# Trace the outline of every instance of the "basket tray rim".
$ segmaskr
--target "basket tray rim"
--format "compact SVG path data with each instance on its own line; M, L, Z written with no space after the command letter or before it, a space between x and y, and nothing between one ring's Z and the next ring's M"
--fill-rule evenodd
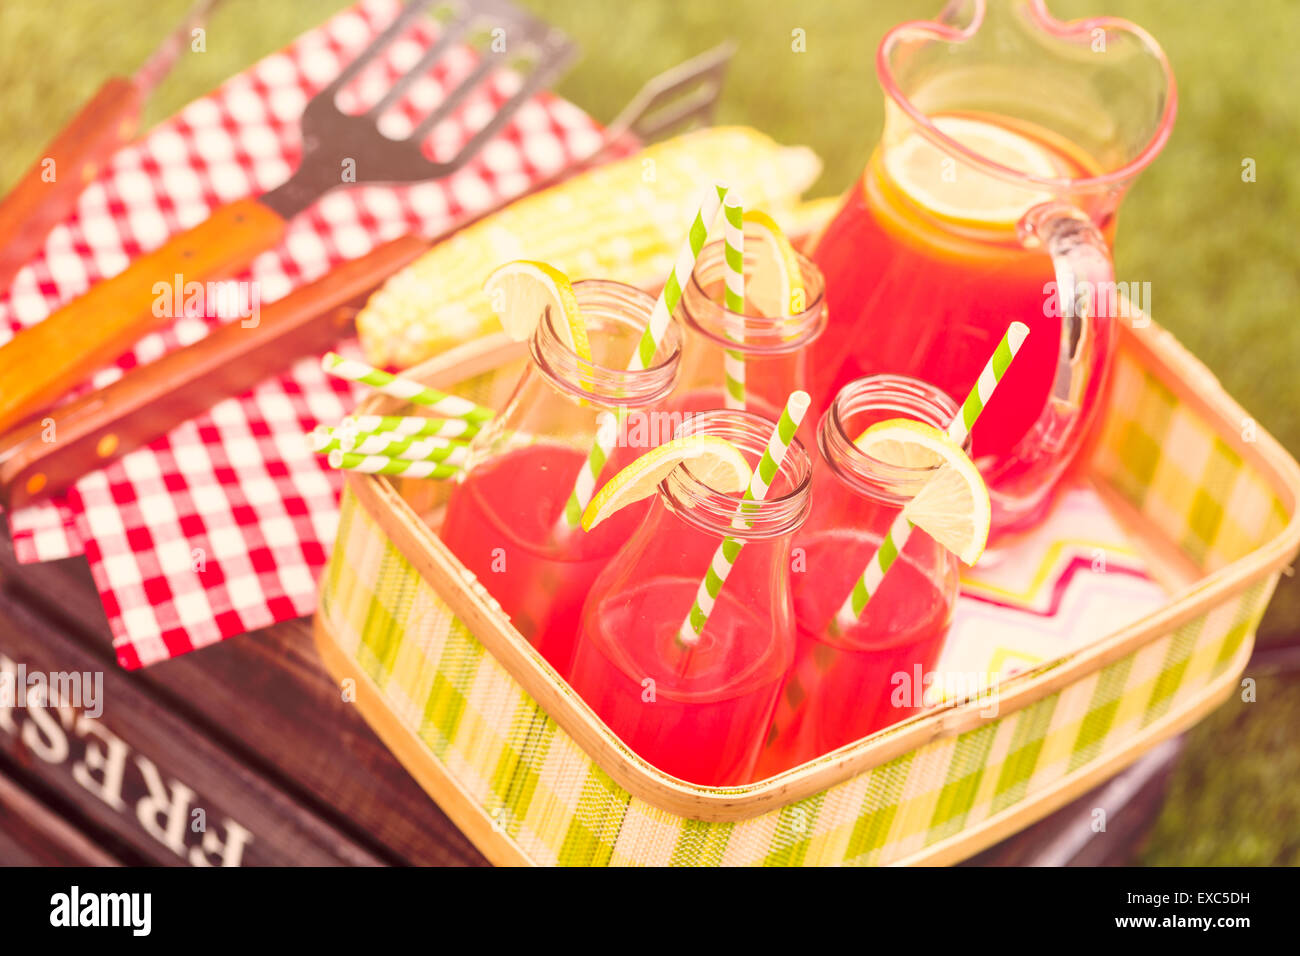
M725 822L749 818L813 795L936 740L961 734L1021 709L1106 666L1213 608L1290 563L1300 548L1300 466L1264 428L1248 443L1238 428L1248 415L1223 389L1215 377L1168 332L1147 320L1117 323L1120 350L1131 350L1183 402L1217 427L1219 437L1267 479L1291 513L1287 525L1263 546L1179 589L1163 607L1089 645L1002 682L990 698L940 705L817 759L757 783L734 787L703 787L669 776L630 751L508 622L481 584L466 585L467 571L385 477L349 472L346 486L398 550L502 666L599 767L630 794L662 810L700 820ZM444 389L526 354L526 346L499 333L461 345L408 370L406 376ZM358 407L358 414L392 414L404 404L398 399L373 394Z
M1127 767L1154 746L1184 731L1222 704L1233 692L1253 650L1253 640L1244 640L1233 660L1202 694L1164 715L1118 749L1068 774L1026 800L1018 802L972 826L889 864L893 866L947 866L958 863L1048 816ZM414 778L485 857L495 866L537 866L537 862L461 784L449 769L387 705L381 691L361 668L339 648L336 636L326 621L318 617L313 623L313 641L328 672L338 680L355 680L357 706L370 726Z

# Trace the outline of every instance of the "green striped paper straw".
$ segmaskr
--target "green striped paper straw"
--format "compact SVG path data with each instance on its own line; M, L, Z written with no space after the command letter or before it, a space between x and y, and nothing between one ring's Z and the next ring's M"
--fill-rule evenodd
M959 445L964 443L976 421L1029 333L1028 327L1020 322L1013 322L982 370L980 376L947 429L947 436ZM862 574L836 615L831 627L840 632L845 631L859 619L872 596L879 588L885 576L907 544L914 526L900 513L894 520L879 549L870 558Z
M380 456L369 456L335 450L330 452L328 460L331 467L342 470L401 477L431 479L443 479L455 476L463 469L458 465L452 465L436 461L406 461Z
M743 316L745 307L743 205L734 193L725 198L723 209L725 227L724 236L725 281L724 304L726 311L735 316ZM746 405L746 373L743 353L728 348L724 353L725 406L730 409L744 409ZM727 330L727 338L743 343L743 322L738 337Z
M443 418L420 416L394 416L361 415L344 417L336 431L348 430L357 435L381 432L390 432L400 436L435 436L469 439L478 434L479 426L459 418Z
M947 435L957 444L964 444L977 419L1029 334L1029 328L1023 323L1015 320L1008 328L993 355L983 368L976 384L963 402L958 415L948 426Z
M716 183L706 193L689 229L687 237L652 311L637 347L627 367L628 371L642 371L650 367L682 295L683 285L689 278L728 190L727 185ZM557 527L572 530L580 527L582 514L595 492L597 482L612 449L614 440L621 431L624 410L619 408L619 427L598 432L592 447L580 470Z
M810 397L806 392L798 391L791 394L743 496L743 501L760 501L764 499L774 479L798 428L810 405ZM679 641L688 646L697 642L705 626L720 592L745 544L744 540L731 536L726 536L715 552L705 575L698 588L695 600L679 631ZM743 506L737 512L738 517L732 526L744 526L739 516L745 511Z
M614 428L607 429L613 434L608 440L600 430L580 469L559 521L559 528L571 530L580 527L582 515L594 495L597 483L617 436L621 432L625 416L624 410L619 407Z
M340 438L341 450L369 456L379 456L410 461L443 461L449 464L463 465L467 455L468 443L455 441L434 436L426 437L410 437L381 432Z
M325 454L331 451L342 449L342 444L335 434L335 430L325 426L318 426L305 435L305 441L309 450L319 454Z
M325 454L336 450L364 454L379 455L406 460L443 460L458 449L463 450L468 447L468 442L434 436L419 436L403 435L393 431L360 433L351 428L343 426L332 428L325 426L318 426L305 436L307 447L317 454Z
M720 207L729 189L723 183L717 183L708 190L689 228L687 238L680 251L653 309L636 351L628 367L629 372L649 368L683 293L684 286L689 280L699 255L706 241L709 229L716 219Z
M395 376L357 360L348 359L330 351L322 359L322 370L337 377L367 385L384 394L426 407L444 417L461 419L479 426L494 417L493 410L413 381Z

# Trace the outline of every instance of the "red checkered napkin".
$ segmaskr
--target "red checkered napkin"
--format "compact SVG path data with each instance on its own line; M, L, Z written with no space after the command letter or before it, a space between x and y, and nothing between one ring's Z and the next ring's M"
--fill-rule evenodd
M17 552L23 561L58 559L85 551L106 610L120 663L129 669L147 665L243 632L313 612L316 580L334 539L340 478L304 449L302 434L318 424L335 422L355 405L359 392L322 374L315 359L303 359L284 376L217 407L102 471L86 476L62 499L9 514ZM120 153L81 197L74 217L53 231L41 256L22 271L0 305L0 342L84 292L92 282L121 271L132 258L199 222L219 205L278 186L296 168L300 149L297 119L304 104L397 14L399 0L364 0L195 102ZM600 128L574 105L544 93L533 100L473 162L446 181L399 188L361 187L334 192L295 220L281 245L257 258L243 278L257 281L263 304L406 231L434 234L596 148ZM436 155L452 153L517 86L517 78L503 76L472 96L432 133ZM202 337L220 319L193 316L142 340L134 351L94 377L92 387L102 387L133 367ZM464 49L430 77L415 84L384 132L402 136L473 64L473 54ZM352 91L362 103L373 101L435 38L431 20L360 77ZM343 343L340 352L358 355L355 343Z

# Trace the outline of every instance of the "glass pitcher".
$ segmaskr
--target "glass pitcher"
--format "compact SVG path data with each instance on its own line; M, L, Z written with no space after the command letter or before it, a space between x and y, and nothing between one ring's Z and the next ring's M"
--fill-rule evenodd
M1115 282L1110 248L1118 205L1138 172L1154 159L1170 134L1177 102L1173 78L1165 55L1149 35L1128 21L1107 17L1065 23L1052 18L1041 0L952 0L935 21L902 23L883 37L876 64L886 100L882 141L814 247L813 258L825 276L830 325L813 347L814 407L823 409L844 383L867 374L905 374L933 383L960 401L971 387L1010 320L1024 320L1033 332L973 431L973 456L989 483L993 507L993 537L1030 526L1045 513L1057 483L1077 456L1102 398L1115 343L1114 323L1131 309Z

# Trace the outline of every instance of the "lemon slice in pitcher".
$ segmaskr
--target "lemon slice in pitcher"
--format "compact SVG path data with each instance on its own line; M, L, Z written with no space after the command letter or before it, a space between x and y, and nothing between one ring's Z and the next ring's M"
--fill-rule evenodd
M942 431L927 424L907 419L890 419L871 426L856 441L857 448L880 462L907 468L935 468L933 475L904 508L903 515L967 565L973 565L983 553L990 529L991 506L987 487L977 468L963 449Z
M582 527L588 531L615 512L654 494L660 482L679 465L685 463L697 480L713 490L725 493L740 492L750 484L752 471L745 457L731 442L715 436L693 435L674 439L649 451L618 472L590 502L582 517Z
M977 226L1014 226L1030 208L1053 198L1050 192L1040 187L1004 180L953 157L917 130L913 130L900 143L884 151L884 165L889 178L917 204L945 219ZM1067 174L1047 147L1006 127L968 117L936 115L930 121L943 134L993 163L1039 178L1054 178Z
M591 361L592 355L585 325L572 284L563 273L546 263L524 260L518 260L500 266L488 277L483 286L507 334L516 341L524 341L530 338L543 315L550 311L553 327L565 345L582 359Z
M761 314L770 317L802 314L807 307L801 269L794 249L776 222L766 213L752 209L743 214L746 243L757 241L755 266L745 276L745 298Z

